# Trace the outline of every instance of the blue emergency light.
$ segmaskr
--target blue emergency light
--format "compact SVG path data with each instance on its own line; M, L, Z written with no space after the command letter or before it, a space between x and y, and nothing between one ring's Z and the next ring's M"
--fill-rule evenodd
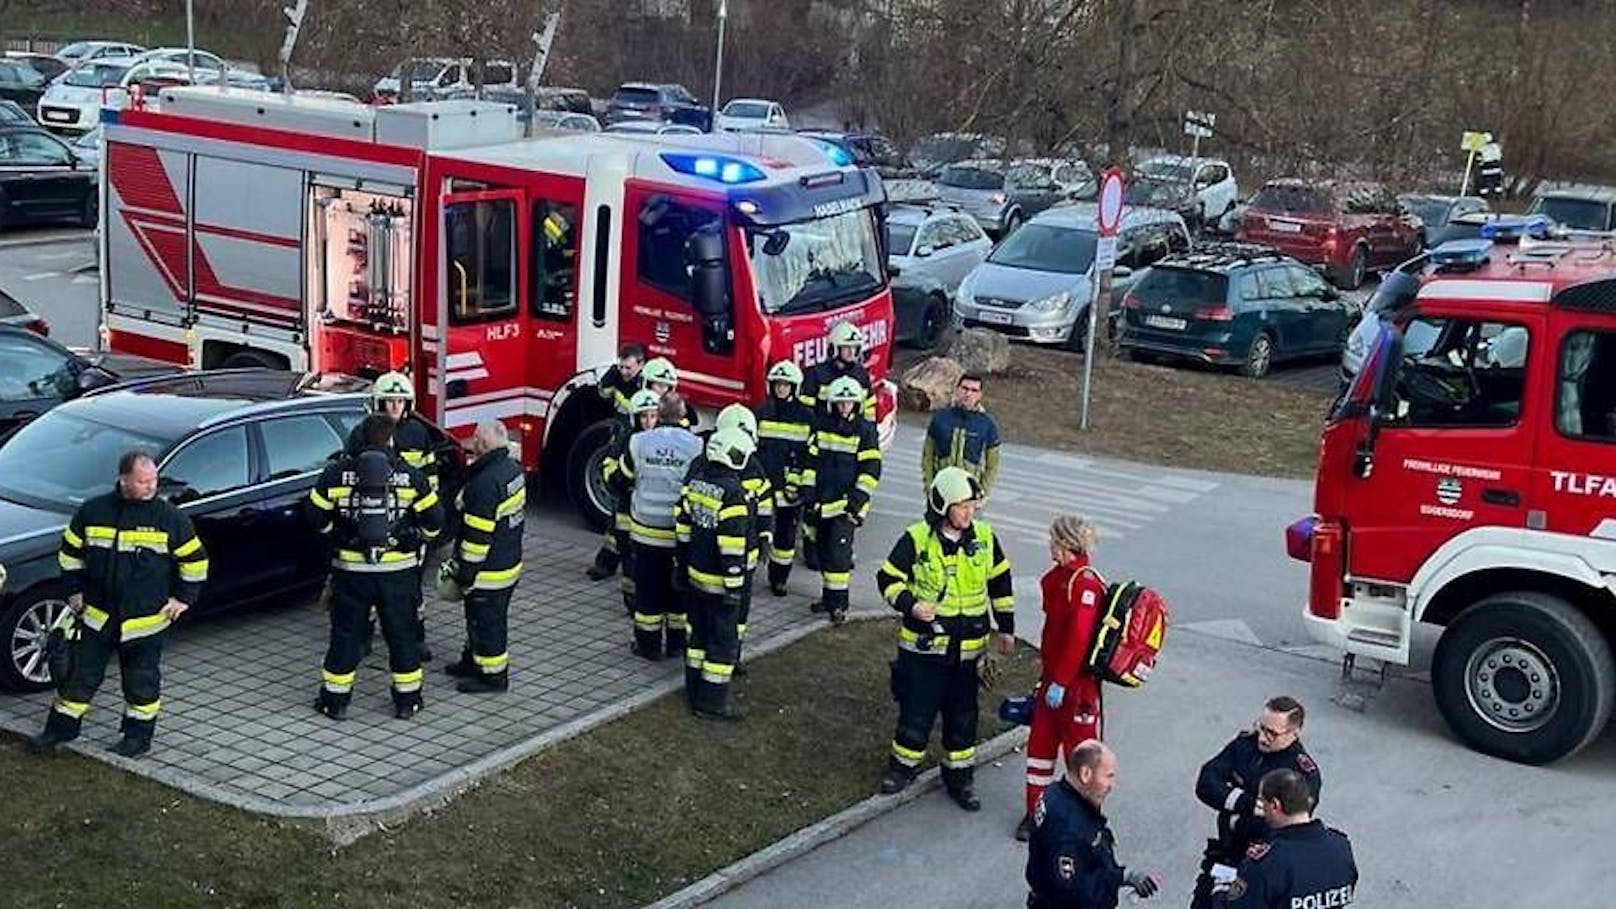
M1461 269L1475 269L1487 263L1493 244L1490 239L1461 239L1444 242L1428 251L1430 260L1438 268Z
M822 150L830 162L838 167L851 166L854 162L854 158L849 151L837 143L815 137L806 137Z
M1490 240L1517 240L1524 236L1529 236L1540 239L1548 237L1550 222L1546 216L1502 215L1483 224L1480 229L1480 237Z
M677 172L733 185L760 181L767 178L762 170L749 162L724 156L665 152L659 155L667 165Z

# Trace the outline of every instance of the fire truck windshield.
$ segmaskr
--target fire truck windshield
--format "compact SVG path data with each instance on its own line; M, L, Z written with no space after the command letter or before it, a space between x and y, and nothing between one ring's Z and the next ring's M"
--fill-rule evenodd
M882 286L883 272L874 219L867 208L821 218L748 232L749 253L760 303L766 314L825 309L869 296Z

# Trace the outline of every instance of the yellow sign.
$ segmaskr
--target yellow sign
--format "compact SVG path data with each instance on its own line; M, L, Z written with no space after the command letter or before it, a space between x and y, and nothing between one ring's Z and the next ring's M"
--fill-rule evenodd
M1493 140L1492 133L1480 131L1465 131L1463 135L1461 145L1463 151L1475 153L1481 151L1484 146Z

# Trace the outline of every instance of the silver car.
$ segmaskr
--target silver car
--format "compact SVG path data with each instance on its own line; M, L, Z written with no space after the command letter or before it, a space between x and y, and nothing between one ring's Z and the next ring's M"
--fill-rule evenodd
M1095 204L1079 203L1054 208L1034 217L1008 237L959 285L954 304L956 325L991 328L1013 338L1080 349L1084 343L1089 307L1094 291L1094 265L1098 242ZM1113 276L1114 301L1119 299L1134 279L1134 273L1171 252L1189 249L1190 239L1184 220L1174 212L1145 208L1124 209Z
M887 222L889 262L895 273L931 279L942 286L951 296L968 273L983 262L992 248L992 243L973 218L950 207L897 204L893 206Z

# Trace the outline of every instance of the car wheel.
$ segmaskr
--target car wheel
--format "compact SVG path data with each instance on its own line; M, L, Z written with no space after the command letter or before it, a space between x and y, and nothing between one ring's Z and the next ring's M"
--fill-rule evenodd
M1349 290L1355 290L1361 287L1364 282L1368 268L1368 257L1366 249L1359 245L1354 251L1352 260L1346 271L1339 274L1336 284L1340 289Z
M1089 311L1086 307L1078 313L1066 340L1063 346L1069 351L1081 353L1086 351L1087 345L1087 337L1090 320Z
M1596 738L1606 726L1616 694L1616 672L1610 648L1598 627L1570 603L1551 595L1525 591L1492 595L1463 612L1446 628L1437 645L1432 662L1433 695L1450 730L1473 749L1497 757L1528 764L1546 764L1573 754Z
M1272 337L1266 332L1259 332L1253 339L1241 368L1242 374L1252 379L1261 379L1268 375L1272 367L1274 351Z
M270 355L253 351L242 351L228 355L220 365L221 369L242 369L251 368L282 369L286 367Z
M569 449L566 474L568 494L581 516L594 531L602 531L611 522L615 505L615 497L606 483L602 466L617 431L617 419L607 418L593 423L584 430Z
M16 691L35 692L49 689L53 683L46 658L45 647L47 635L53 625L69 607L64 592L58 584L48 583L39 585L19 595L0 617L0 642L4 643L3 657L0 661L0 687Z
M922 323L916 338L916 346L922 351L928 352L936 350L940 345L950 325L951 320L948 301L939 295L928 296L922 318Z
M1005 217L1004 226L1000 235L1000 239L1007 237L1017 229L1021 224L1023 220L1019 211L1013 211Z

